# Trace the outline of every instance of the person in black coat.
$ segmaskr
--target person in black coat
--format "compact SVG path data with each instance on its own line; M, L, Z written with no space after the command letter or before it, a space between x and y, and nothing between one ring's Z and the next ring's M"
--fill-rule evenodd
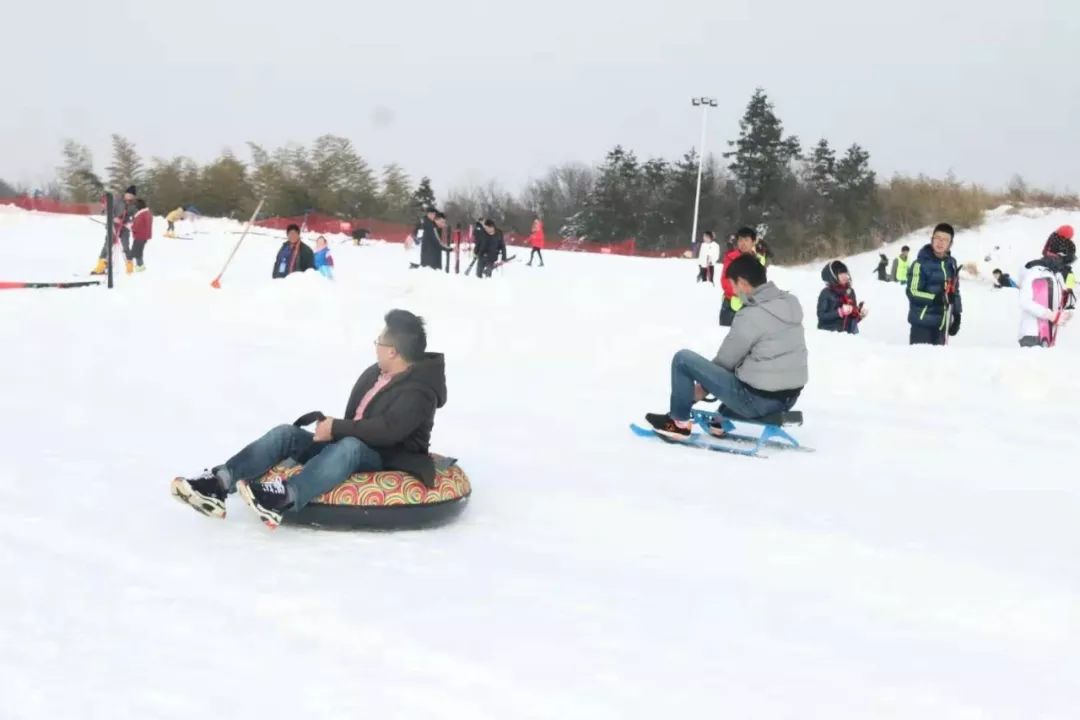
M879 255L879 263L876 269L876 271L879 281L886 282L890 282L888 267L888 257L883 253Z
M425 216L421 221L419 225L416 240L420 247L420 266L438 269L442 269L442 261L443 247L439 237L436 221L439 214L435 207L428 207Z
M444 355L428 352L424 320L405 310L391 310L385 317L385 327L376 340L376 363L364 371L352 389L342 419L328 418L320 412L307 413L291 425L278 425L225 462L195 478L176 478L172 484L172 495L207 516L224 518L226 495L236 490L268 526L276 528L285 512L295 512L348 479L353 473L394 470L412 474L430 488L435 485L436 472L429 448L436 410L446 404L447 394ZM303 469L286 483L276 480L259 481L270 469L290 458L303 465ZM314 433L302 428L316 422Z
M851 285L850 274L845 264L838 260L829 263L823 268L821 276L826 286L820 293L817 305L818 329L828 331L858 334L860 320L867 316L867 309L859 302Z
M280 248L275 261L272 277L276 279L285 277L293 272L302 272L315 267L314 254L311 248L301 241L299 225L291 224L287 228L287 240Z
M506 246L502 231L498 229L493 220L487 218L481 226L482 230L479 234L474 250L477 257L477 278L490 277L493 269L501 254L503 260L506 260Z

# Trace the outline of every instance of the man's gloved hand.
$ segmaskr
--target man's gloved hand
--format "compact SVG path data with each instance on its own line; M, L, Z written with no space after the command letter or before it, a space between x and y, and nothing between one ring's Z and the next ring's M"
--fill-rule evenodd
M956 336L960 330L961 322L961 313L953 309L951 312L951 317L949 329L949 336Z

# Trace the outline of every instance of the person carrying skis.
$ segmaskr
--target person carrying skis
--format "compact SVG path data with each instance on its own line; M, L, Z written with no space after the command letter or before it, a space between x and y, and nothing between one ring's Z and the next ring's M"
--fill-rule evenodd
M498 229L493 220L485 219L481 226L482 230L478 235L474 252L476 253L477 259L476 273L478 278L491 277L492 272L501 254L504 261L506 257L506 249L502 231Z
M1018 286L1008 273L1004 273L999 269L994 269L992 273L995 279L994 289L1011 288L1017 288Z
M314 255L310 247L301 241L301 234L300 227L294 223L287 226L287 240L281 247L276 257L272 277L273 279L283 278L294 272L302 272L314 268Z
M890 275L891 280L905 286L908 284L910 269L909 253L911 249L906 245L901 248L900 254L894 259Z
M144 250L147 243L152 237L153 216L145 201L141 198L136 200L137 210L132 221L131 232L133 242L131 250L131 256L135 263L135 271L140 272L145 271L144 258Z
M394 309L385 316L385 327L375 341L376 363L365 370L354 385L342 419L327 418L320 412L307 413L291 425L279 425L223 463L194 478L177 478L171 482L171 495L205 515L224 519L226 496L236 490L271 530L279 525L285 512L297 512L314 499L338 486L355 473L393 469L413 475L430 488L434 486L436 471L428 450L436 411L445 405L447 397L444 355L429 352L423 319L406 310ZM284 483L279 480L258 483L259 478L283 460L292 458L304 466L301 472ZM314 434L301 427L317 421Z
M883 253L879 255L879 263L876 269L876 273L880 282L889 282L888 267L888 257Z
M909 302L908 321L910 325L909 344L946 345L949 337L954 336L960 331L962 305L959 287L958 264L951 254L951 248L955 232L952 226L946 223L939 223L934 229L930 243L923 247L911 267L910 281L906 292Z
M125 258L125 272L130 275L134 270L130 245L130 227L137 210L136 204L137 192L136 186L131 185L126 190L123 196L123 205L114 211L114 227L112 235L105 242L95 268L91 271L91 275L101 275L106 273L107 264L106 259L111 251L111 247L115 239L119 238Z
M527 265L531 267L534 255L539 258L540 267L544 267L544 263L542 251L545 247L545 236L543 224L540 218L538 217L533 220L531 231L528 240L531 249L529 260Z
M715 234L711 231L707 231L703 233L698 258L699 271L697 279L697 283L708 282L715 285L714 274L715 264L720 261L720 247L715 238Z
M753 254L764 267L766 261L764 257L760 257L755 254L757 238L757 231L750 227L743 227L736 234L735 246L724 256L721 277L721 285L725 294L720 313L719 324L724 327L731 327L734 316L742 306L742 301L737 295L734 285L727 276L728 269L732 262L744 254Z
M1045 244L1041 257L1026 264L1019 291L1021 314L1018 344L1022 347L1054 347L1058 330L1069 322L1071 315L1066 286L1066 277L1069 267L1076 259L1076 248L1072 238L1074 229L1066 225L1051 234Z
M859 303L851 284L851 277L847 267L842 261L837 260L827 264L822 271L821 276L826 285L819 295L817 306L818 330L858 334L860 321L869 314L863 303Z
M679 350L672 359L670 404L668 413L648 413L645 419L657 433L676 440L686 440L691 434L691 407L710 393L721 401L724 407L745 418L755 418L792 409L808 379L808 358L801 305L793 294L781 290L767 280L766 269L755 255L743 254L729 264L726 273L745 305L737 314L714 359L710 360L689 350Z

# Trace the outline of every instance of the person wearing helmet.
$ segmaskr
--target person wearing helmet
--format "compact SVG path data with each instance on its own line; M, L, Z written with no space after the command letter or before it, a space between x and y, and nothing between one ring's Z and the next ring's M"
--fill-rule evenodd
M817 305L818 329L835 332L859 334L859 323L868 313L863 304L858 302L851 284L851 277L847 267L842 261L837 260L827 264L822 271L821 276L826 286L820 293Z
M1050 235L1044 246L1041 257L1026 264L1020 287L1020 297L1021 317L1019 333L1019 343L1021 347L1052 347L1055 343L1058 330L1070 320L1066 278L1076 257L1076 248L1073 238L1074 232L1072 226L1064 225Z

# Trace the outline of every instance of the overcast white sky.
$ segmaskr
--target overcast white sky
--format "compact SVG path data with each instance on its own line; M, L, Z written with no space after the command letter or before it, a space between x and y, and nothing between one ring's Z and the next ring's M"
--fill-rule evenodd
M245 140L277 146L290 140L308 142L323 132L347 135L373 165L398 160L412 175L431 174L440 197L451 185L496 178L514 188L555 162L598 160L615 143L672 159L698 142L700 115L688 105L691 95L714 94L721 104L710 120L709 150L737 134L737 122L755 86L765 86L789 132L799 135L806 147L823 135L842 148L856 140L869 150L878 173L946 173L1000 187L1017 171L1034 184L1080 190L1080 3L1075 0L814 0L675 0L632 2L472 0L293 0L202 0L93 4L75 0L13 1L2 9L0 179L40 183L59 163L60 140L67 135L92 146L99 171L107 164L110 132L130 137L144 156L185 154L204 162L228 145L246 158Z

